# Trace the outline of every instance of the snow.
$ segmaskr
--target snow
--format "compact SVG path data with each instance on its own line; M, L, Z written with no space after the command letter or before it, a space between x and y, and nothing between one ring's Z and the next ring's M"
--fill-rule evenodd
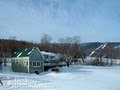
M100 46L95 49L95 50L90 53L89 57L91 57L94 53L94 52L104 46L102 45L100 45Z
M75 65L68 67L64 67L60 68L60 72L58 73L52 72L50 71L44 72L39 75L34 74L20 73L16 73L11 71L10 67L7 67L0 71L0 79L2 79L2 81L4 85L0 85L0 90L120 90L120 66L106 67L88 66ZM4 79L1 78L3 78L4 76Z
M40 52L44 55L48 55L48 57L53 56L55 57L53 58L59 59L59 56L57 54L49 52L42 51Z
M17 52L14 52L15 55Z
M56 56L56 54L49 52L41 51L42 54L53 56Z
M107 43L103 45L102 49L104 49L107 45Z
M92 51L90 55L88 56L92 56L95 52L96 51Z
M16 57L20 57L22 55L22 51L21 53Z
M120 48L120 45L114 47L115 49Z
M24 50L27 51L27 48Z
M89 57L91 57L95 52L97 50L101 48L104 49L107 45L107 43L103 44L105 45L101 45L95 49L95 50L90 53Z
M34 49L33 49L27 54L30 55L31 54Z

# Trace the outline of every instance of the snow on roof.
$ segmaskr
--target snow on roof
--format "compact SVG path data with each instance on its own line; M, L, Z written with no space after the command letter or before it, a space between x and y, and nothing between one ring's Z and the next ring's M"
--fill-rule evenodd
M14 57L27 57L37 48L24 48L26 49L22 48L24 49L19 49L15 51L15 53L11 56Z
M24 50L27 51L27 48Z
M53 56L56 58L60 58L59 57L57 54L49 52L42 51L40 52L44 55Z
M56 54L49 52L41 51L42 54L48 55L55 56Z
M34 48L27 54L30 55L31 54L34 49Z
M16 53L19 54L19 52Z
M21 53L16 57L20 57L22 55L22 51Z

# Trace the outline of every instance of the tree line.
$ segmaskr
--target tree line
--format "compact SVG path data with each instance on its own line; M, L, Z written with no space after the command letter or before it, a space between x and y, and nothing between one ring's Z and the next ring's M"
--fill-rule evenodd
M20 48L30 48L37 47L42 51L51 52L56 53L61 55L60 61L61 59L61 61L65 60L63 61L68 61L70 62L71 60L81 58L83 64L86 61L84 61L87 56L86 55L86 54L82 48L81 49L80 42L81 44L80 38L79 36L67 37L59 38L57 43L53 43L52 41L52 37L50 35L46 34L44 34L40 39L40 41L38 43L30 42L22 40L17 40L16 37L11 37L8 39L0 39L0 58L2 58L5 62L6 60L6 58L10 58L14 52ZM103 63L103 58L106 58L111 59L111 66L113 63L113 59L118 58L119 58L118 56L119 52L112 47L112 45L108 45L103 49L101 49L99 53L98 53L93 57L97 57L96 58L92 63L92 64L97 65L102 65Z
M11 37L8 39L0 39L0 57L3 58L11 57L14 52L20 48L28 48L37 47L42 51L51 52L55 53L60 54L63 56L61 60L65 60L75 58L83 57L82 52L80 46L80 37L78 36L69 37L65 37L58 39L58 42L57 43L53 43L52 41L52 37L50 35L46 34L45 34L40 38L40 42L37 43L20 40L17 40L16 37Z

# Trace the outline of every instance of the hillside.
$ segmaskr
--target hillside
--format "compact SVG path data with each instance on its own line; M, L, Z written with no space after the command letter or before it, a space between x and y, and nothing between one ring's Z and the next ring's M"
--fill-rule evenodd
M25 41L12 39L0 39L0 57L4 55L8 57L10 57L12 53L16 50L20 48L26 48L27 46L27 48L36 46L36 44L32 42Z
M63 44L59 43L51 43L51 45L46 48L46 46L40 46L40 44L38 43L36 43L24 41L20 40L22 41L17 40L5 39L0 39L0 55L1 57L3 53L6 53L7 56L9 56L16 50L20 48L27 48L25 47L29 48L34 47L36 46L40 48L40 50L44 51L44 50L46 51L59 53L62 52L62 49L60 48L64 47L65 51L66 49L67 51L69 44L61 43ZM100 42L92 42L88 43L81 43L80 45L82 53L83 52L88 56L96 56L100 54L100 53L104 51L104 52L107 51L112 52L117 52L114 54L118 55L115 57L120 57L119 54L120 56L120 42L104 42L106 43ZM104 54L106 53L102 53ZM111 51L110 50L111 48Z
M93 42L91 43L82 43L81 46L82 50L86 53L87 56L96 56L100 54L101 52L112 52L116 54L118 55L115 57L120 57L119 54L120 56L120 42L107 42L103 43L97 42ZM106 53L102 53L104 54ZM116 52L117 53L115 53L115 52Z

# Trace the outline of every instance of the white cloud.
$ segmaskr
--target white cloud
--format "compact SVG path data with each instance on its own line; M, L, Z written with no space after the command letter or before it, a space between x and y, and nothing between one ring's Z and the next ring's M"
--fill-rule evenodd
M110 3L108 3L108 0L102 0L98 1L94 0L67 0L50 0L52 1L46 0L1 0L0 3L0 37L3 38L7 38L10 36L15 36L19 39L21 39L39 41L40 37L45 33L50 34L54 39L55 40L60 37L69 36L80 35L84 42L85 41L93 41L98 40L107 41L111 35L107 35L109 34L107 33L119 35L117 33L113 32L114 31L119 32L120 27L119 25L119 21L120 17L118 16L120 11L119 10L118 1L110 0ZM104 38L100 36L104 34ZM111 33L109 31L109 30L113 31ZM109 12L112 10L114 12ZM113 38L115 37L116 38L114 35ZM115 39L110 39L113 40Z

